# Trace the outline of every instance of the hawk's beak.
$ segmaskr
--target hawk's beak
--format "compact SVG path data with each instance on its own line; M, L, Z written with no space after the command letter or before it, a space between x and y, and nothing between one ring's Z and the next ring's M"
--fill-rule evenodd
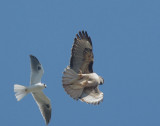
M104 83L100 82L100 86L101 85Z

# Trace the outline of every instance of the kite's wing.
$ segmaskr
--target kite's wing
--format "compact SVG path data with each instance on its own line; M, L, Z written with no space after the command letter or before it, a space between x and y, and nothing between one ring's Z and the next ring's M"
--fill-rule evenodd
M44 119L46 123L47 124L48 124L51 118L51 104L49 98L47 98L45 94L41 91L37 91L39 92L33 92L32 94L37 104Z
M30 55L31 67L31 75L30 84L32 85L33 84L40 83L41 82L41 78L44 72L44 71L42 66L36 57L32 55Z

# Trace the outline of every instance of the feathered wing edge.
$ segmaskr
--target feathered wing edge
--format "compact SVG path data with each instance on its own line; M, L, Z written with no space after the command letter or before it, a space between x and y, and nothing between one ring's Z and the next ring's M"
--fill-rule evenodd
M86 87L83 91L82 95L80 99L82 102L85 102L89 104L93 104L96 105L103 101L103 94L100 90L99 92L98 85L95 89L95 87Z
M43 117L45 121L46 125L48 125L49 121L50 123L51 115L52 107L51 106L50 99L41 91L37 92L32 93L32 95L36 102L38 106Z
M70 68L74 70L75 72L79 73L79 69L80 71L81 69L82 73L91 73L93 72L92 65L93 67L93 62L94 58L92 50L92 43L91 39L88 35L86 31L81 31L83 32L79 32L79 34L76 34L76 39L75 37L71 52L70 64Z

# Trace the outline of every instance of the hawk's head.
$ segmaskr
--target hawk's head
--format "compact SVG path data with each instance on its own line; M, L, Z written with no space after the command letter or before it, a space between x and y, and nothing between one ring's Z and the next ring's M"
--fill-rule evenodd
M104 83L104 79L100 76L99 77L100 81L100 85L102 85Z

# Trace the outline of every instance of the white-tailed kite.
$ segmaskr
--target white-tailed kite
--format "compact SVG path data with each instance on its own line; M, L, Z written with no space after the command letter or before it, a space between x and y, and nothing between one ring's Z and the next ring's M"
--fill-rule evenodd
M51 104L49 98L47 98L45 94L41 91L45 88L46 88L46 84L42 83L41 82L41 78L44 72L42 65L40 63L36 57L32 55L30 55L31 65L31 75L30 84L32 85L28 86L28 87L17 84L14 85L14 92L16 93L15 95L17 99L17 101L20 101L23 97L29 93L31 93L36 102L39 107L41 113L45 121L45 122L47 126L51 118Z
M98 86L104 83L104 79L95 73L94 73L92 68L93 64L94 58L92 50L92 43L91 39L88 35L87 32L81 31L83 32L79 32L79 36L77 33L75 40L74 38L74 42L71 53L70 66L67 67L63 73L62 81L63 85L63 87L67 93L68 94L74 99L77 100L79 99L84 102L91 104L99 104L103 99L103 94L98 88Z

